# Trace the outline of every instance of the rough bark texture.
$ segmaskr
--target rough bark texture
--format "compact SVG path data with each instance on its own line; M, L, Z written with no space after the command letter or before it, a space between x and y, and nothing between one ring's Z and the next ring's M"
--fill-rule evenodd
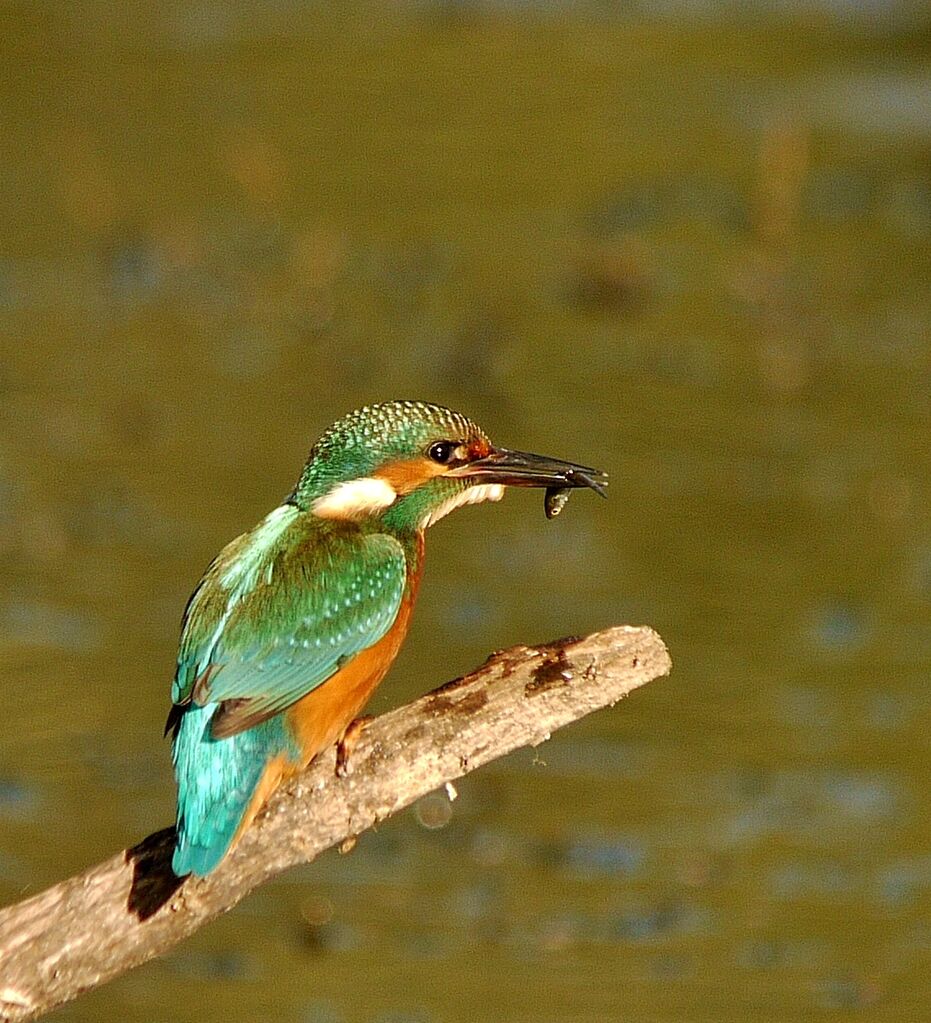
M210 877L179 882L169 869L174 829L162 830L108 860L25 901L0 911L0 1022L29 1020L169 949L211 919L233 907L254 888L294 865L312 860L324 850L354 836L440 786L522 746L542 744L559 727L620 699L633 689L670 671L670 660L661 638L649 628L617 627L579 639L563 640L540 647L517 647L495 655L474 672L369 723L353 750L349 777L336 778L333 750L318 757L305 773L277 793L235 850Z

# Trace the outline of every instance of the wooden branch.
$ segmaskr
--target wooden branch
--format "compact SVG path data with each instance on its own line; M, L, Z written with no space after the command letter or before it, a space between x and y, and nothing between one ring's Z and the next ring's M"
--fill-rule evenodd
M649 628L616 627L579 639L567 639L536 648L520 646L495 655L474 672L373 721L363 731L351 759L352 773L346 778L335 777L333 749L319 756L307 771L277 793L232 854L208 878L177 881L170 868L174 829L161 830L128 850L19 904L0 910L0 1022L29 1020L169 949L211 919L233 907L254 888L294 865L310 861L326 849L350 839L431 791L518 747L543 743L555 729L620 699L632 690L670 671L670 660L660 637Z

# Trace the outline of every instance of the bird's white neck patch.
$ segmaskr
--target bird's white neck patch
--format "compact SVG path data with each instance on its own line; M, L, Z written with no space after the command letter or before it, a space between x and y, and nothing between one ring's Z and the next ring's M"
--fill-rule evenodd
M321 518L354 520L382 511L394 503L398 495L389 482L381 478L371 477L363 477L337 484L325 494L313 502L310 511Z
M500 484L477 484L464 489L429 512L421 522L420 528L426 529L457 508L465 505L481 503L487 501L496 502L501 500L504 494L504 487Z

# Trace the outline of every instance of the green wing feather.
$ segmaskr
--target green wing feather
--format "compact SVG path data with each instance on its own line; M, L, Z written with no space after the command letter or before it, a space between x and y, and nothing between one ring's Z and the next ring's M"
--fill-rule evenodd
M176 703L223 704L214 719L213 735L231 735L287 708L333 675L351 657L382 639L395 621L406 586L406 558L401 544L388 534L314 533L295 542L294 530L301 525L281 514L278 522L264 523L229 546L209 569L186 614L172 699Z

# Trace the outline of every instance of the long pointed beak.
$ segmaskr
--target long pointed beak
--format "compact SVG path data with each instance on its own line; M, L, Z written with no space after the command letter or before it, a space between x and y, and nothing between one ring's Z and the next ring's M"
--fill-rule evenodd
M498 448L488 456L451 470L447 476L473 478L483 483L531 487L560 488L590 488L603 497L607 497L607 474L593 468L562 460L530 453Z

